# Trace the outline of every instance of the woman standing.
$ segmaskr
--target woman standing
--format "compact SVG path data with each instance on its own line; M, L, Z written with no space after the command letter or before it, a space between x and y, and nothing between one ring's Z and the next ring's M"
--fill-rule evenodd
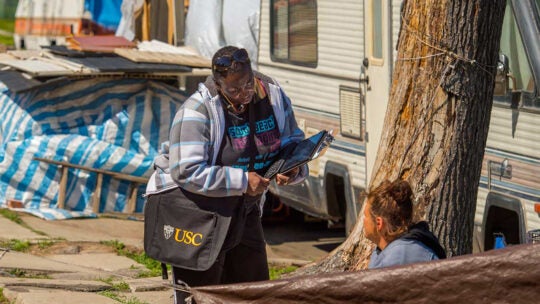
M217 51L212 59L212 74L182 106L176 115L171 128L169 146L155 161L156 170L147 187L147 205L160 201L190 200L193 208L216 212L230 219L227 231L223 231L225 238L215 262L207 269L177 265L172 269L175 283L184 282L190 286L194 286L268 280L268 272L265 242L261 222L262 200L271 180L263 177L266 171L287 145L301 141L305 136L297 125L290 101L280 86L271 78L252 70L249 57L245 49L228 46ZM278 185L294 184L302 181L308 173L307 165L283 174L278 174L275 179ZM176 302L181 303L186 294L176 291ZM194 245L198 244L199 239L195 238Z

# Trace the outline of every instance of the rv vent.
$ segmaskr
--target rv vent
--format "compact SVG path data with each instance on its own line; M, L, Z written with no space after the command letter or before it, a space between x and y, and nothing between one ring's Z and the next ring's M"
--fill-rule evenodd
M340 86L340 129L342 135L345 136L355 138L362 140L363 139L362 124L362 110L361 95L359 89L350 87Z

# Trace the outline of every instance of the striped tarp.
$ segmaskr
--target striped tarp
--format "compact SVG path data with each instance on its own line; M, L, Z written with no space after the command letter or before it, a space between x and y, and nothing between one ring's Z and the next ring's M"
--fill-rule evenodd
M91 203L96 184L96 174L85 170L69 169L66 197L64 210L57 209L59 183L61 174L58 166L33 160L35 156L100 169L149 178L153 169L153 159L157 155L160 143L168 139L169 127L176 111L186 97L175 88L156 80L120 78L96 78L80 80L70 80L51 86L15 95L8 90L0 94L0 206L5 207L7 200L22 201L26 211L47 219L55 219L86 216L93 216ZM130 183L103 175L99 212L124 212L127 204ZM140 185L137 196L136 212L142 212L144 203L143 196L145 185Z

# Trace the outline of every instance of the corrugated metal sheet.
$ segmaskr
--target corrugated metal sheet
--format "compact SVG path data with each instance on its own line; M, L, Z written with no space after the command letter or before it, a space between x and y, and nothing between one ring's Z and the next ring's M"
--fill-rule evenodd
M11 92L16 93L20 93L26 91L56 84L58 82L62 82L66 80L64 77L59 77L51 79L46 78L46 79L42 81L31 78L24 77L20 72L14 71L0 71L0 81L3 85L3 87L8 87ZM1 88L0 91L4 91Z
M116 72L123 73L121 72L140 73L174 73L187 72L192 71L190 67L180 65L172 64L144 63L138 63L119 56L105 56L101 57L70 58L67 60L81 64L87 67L99 70L101 72Z

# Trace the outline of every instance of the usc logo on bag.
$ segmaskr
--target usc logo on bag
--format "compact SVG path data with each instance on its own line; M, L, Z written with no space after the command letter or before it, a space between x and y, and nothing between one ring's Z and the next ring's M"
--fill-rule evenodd
M176 242L194 246L200 246L204 237L201 233L196 233L192 231L184 230L168 225L164 225L164 235L167 240L171 237L174 232L174 238Z
M178 228L176 228L175 237L175 241L180 243L184 243L188 245L196 246L200 246L202 243L203 235L200 233L196 233L192 231L183 230Z

